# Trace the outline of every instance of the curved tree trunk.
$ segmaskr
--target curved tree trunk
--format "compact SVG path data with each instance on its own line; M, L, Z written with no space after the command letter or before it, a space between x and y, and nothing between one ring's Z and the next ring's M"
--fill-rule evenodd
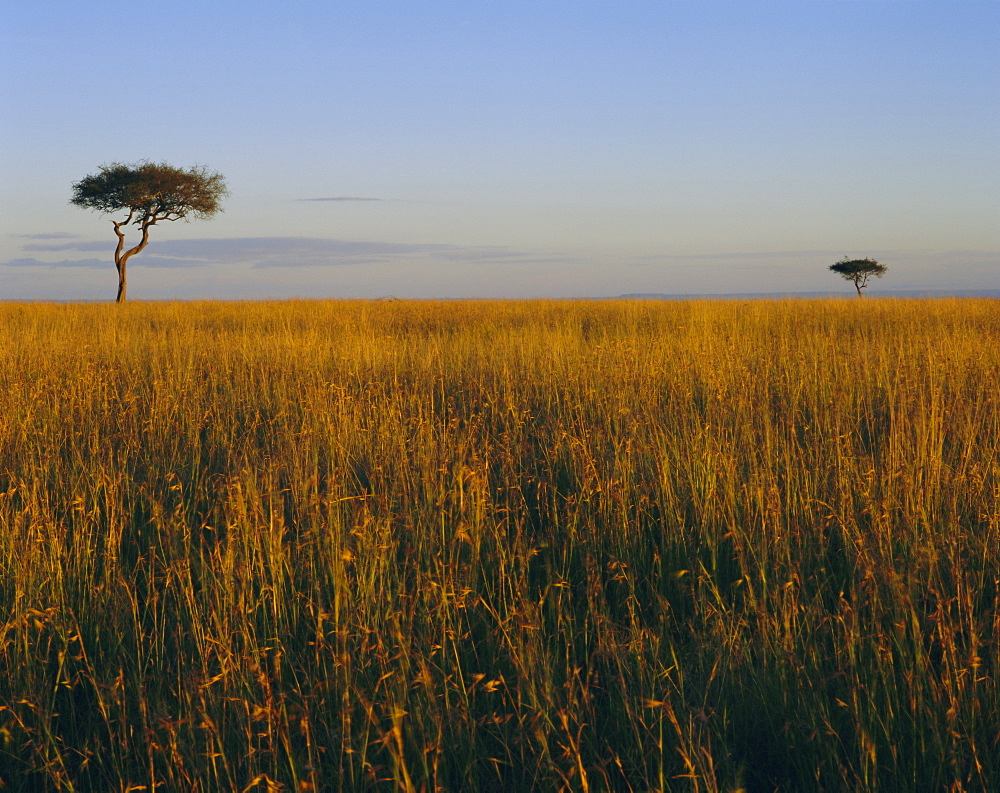
M116 303L124 303L126 299L127 286L126 277L126 263L131 256L143 250L149 242L149 227L157 222L155 218L144 220L141 226L142 234L141 240L137 245L123 253L125 238L124 234L121 230L121 226L128 224L132 217L132 212L125 221L120 222L112 221L117 236L119 240L115 253L115 263L119 278L119 285L116 299Z

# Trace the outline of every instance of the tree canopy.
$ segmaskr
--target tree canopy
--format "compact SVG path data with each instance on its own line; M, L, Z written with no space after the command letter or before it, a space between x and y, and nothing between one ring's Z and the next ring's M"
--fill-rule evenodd
M190 217L207 219L221 210L221 201L228 193L223 175L198 166L187 169L180 169L165 163L142 162L132 164L113 163L101 167L97 174L89 175L73 185L72 204L106 213L129 211L132 223L139 225L149 221L153 224L159 220L176 220Z
M859 297L863 296L862 291L868 284L869 279L873 276L880 279L889 268L873 259L851 259L846 256L842 260L830 265L828 269L839 274L846 280L853 281Z
M127 211L124 221L112 221L119 242L115 254L115 263L119 276L118 302L124 302L126 293L126 261L145 248L149 240L149 228L161 221L173 221L192 218L208 218L221 211L221 200L229 194L223 176L202 166L183 169L164 163L141 161L133 164L114 163L100 167L98 173L87 176L72 186L73 194L70 202L77 206L107 214ZM140 243L124 251L125 240L122 226L139 225L142 235Z

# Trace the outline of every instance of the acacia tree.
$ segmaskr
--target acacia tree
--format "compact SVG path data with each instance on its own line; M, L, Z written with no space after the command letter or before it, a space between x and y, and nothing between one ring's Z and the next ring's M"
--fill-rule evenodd
M114 259L119 278L117 302L124 302L126 298L126 264L129 258L143 250L149 242L149 229L159 222L193 218L208 218L221 211L221 200L229 194L223 176L198 166L183 170L165 163L140 162L131 164L114 163L100 167L99 173L87 176L72 186L73 194L70 203L106 214L128 212L124 220L111 220L118 239ZM139 243L126 250L123 226L137 225L142 233Z
M862 291L868 284L869 279L873 276L880 278L887 271L888 267L872 259L858 259L852 260L845 256L842 260L832 265L828 269L839 274L846 280L853 281L859 297L863 297Z

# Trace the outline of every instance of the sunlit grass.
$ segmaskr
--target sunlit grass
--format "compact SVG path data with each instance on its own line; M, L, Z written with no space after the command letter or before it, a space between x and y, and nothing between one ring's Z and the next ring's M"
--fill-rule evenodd
M1000 785L1000 635L1000 306L994 301L830 301L769 302L295 302L254 304L0 305L0 705L0 778L9 790L738 790L988 790Z

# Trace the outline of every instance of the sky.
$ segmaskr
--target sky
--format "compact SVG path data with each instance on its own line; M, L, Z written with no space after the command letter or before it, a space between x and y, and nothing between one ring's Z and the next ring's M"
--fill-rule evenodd
M112 218L69 205L72 184L109 163L149 160L222 172L230 190L223 213L211 219L157 225L147 248L129 261L129 299L603 297L640 293L709 294L822 291L852 293L854 287L826 269L842 257L879 259L890 271L868 291L999 289L1000 271L1000 3L995 0L572 0L305 0L270 2L182 0L156 5L88 0L0 1L0 300L113 300L117 289Z

